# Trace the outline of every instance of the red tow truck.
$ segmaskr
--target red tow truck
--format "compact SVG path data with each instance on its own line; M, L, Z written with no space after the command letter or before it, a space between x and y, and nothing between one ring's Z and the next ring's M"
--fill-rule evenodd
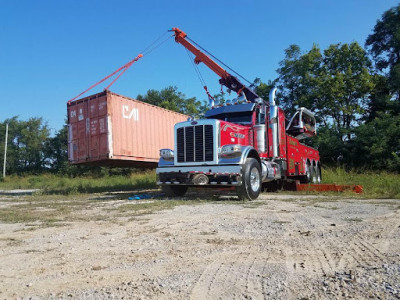
M182 45L195 55L194 64L204 63L220 77L219 83L237 94L234 99L225 101L224 105L220 105L210 96L210 109L206 113L204 119L197 120L193 119L178 123L174 127L174 149L161 149L157 171L157 183L162 186L163 191L170 196L184 196L189 186L220 187L234 187L240 199L254 200L258 197L263 188L283 185L285 182L298 180L302 183L313 183L317 184L321 182L321 169L319 152L315 149L305 145L300 140L316 135L316 124L314 114L301 106L289 121L286 120L284 111L275 104L276 87L271 90L267 101L263 99L250 87L245 85L236 77L229 73L217 63L183 32L177 28L173 28L176 42Z

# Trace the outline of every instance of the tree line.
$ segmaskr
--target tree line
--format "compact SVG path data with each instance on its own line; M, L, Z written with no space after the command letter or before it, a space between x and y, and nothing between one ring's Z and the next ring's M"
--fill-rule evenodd
M291 45L285 50L284 59L280 61L276 79L265 82L255 79L257 93L266 100L271 86L277 86L279 91L277 98L281 107L285 109L288 118L300 107L305 106L314 112L319 126L317 136L307 142L319 150L323 165L342 164L350 168L387 170L400 172L400 4L386 11L377 22L365 42L364 47L356 42L331 45L323 50L316 44L309 51L302 51L298 45ZM9 123L7 174L38 173L48 171L74 175L99 169L84 167L70 166L67 161L67 129L66 125L51 137L49 125L41 118L31 118L27 120L20 120L15 116L0 123L0 153L4 152L5 124ZM189 115L201 116L207 108L206 102L198 100L194 97L187 97L175 87L168 87L159 91L150 89L145 95L138 95L136 99ZM223 100L222 95L214 95L218 99Z
M330 45L327 49L321 50L316 44L307 52L302 52L298 45L291 45L285 51L285 57L280 63L278 71L279 77L272 83L277 85L280 91L279 101L289 114L301 106L309 107L315 114L319 127L319 133L310 143L319 149L322 162L326 164L341 163L351 168L376 169L395 171L400 172L400 4L385 12L377 22L371 34L367 37L364 48L356 42Z

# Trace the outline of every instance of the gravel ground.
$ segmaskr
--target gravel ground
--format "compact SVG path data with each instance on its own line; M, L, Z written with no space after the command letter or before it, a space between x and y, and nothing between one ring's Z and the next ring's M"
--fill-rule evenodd
M32 224L18 223L0 225L0 299L229 299L400 299L400 200L347 199L336 197L320 197L305 195L264 194L255 202L223 201L204 202L193 205L180 205L173 208L131 218L110 209L122 201L113 202L109 199L101 205L84 207L72 214L81 216L60 226L32 228ZM97 220L92 217L102 213L109 217Z

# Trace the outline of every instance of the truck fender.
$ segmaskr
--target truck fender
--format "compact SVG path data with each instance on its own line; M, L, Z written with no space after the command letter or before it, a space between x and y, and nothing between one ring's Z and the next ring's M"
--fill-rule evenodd
M253 158L257 160L259 163L261 168L261 160L259 156L258 152L254 147L250 146L242 146L242 153L240 161L240 164L245 164L247 158Z

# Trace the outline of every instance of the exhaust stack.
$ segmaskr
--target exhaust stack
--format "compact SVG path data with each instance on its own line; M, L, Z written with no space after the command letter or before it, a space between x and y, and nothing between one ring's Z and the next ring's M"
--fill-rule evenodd
M270 114L270 124L272 132L272 150L273 158L276 158L278 155L278 108L276 105L275 101L275 97L277 89L276 87L273 87L270 92L269 94Z

